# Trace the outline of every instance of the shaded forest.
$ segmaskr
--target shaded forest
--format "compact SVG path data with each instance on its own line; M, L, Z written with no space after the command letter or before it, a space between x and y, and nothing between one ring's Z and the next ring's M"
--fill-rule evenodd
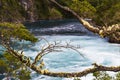
M107 38L109 42L116 43L119 45L120 41L120 1L118 0L0 0L0 43L2 46L1 50L3 54L0 54L0 73L2 74L6 73L7 77L10 76L14 77L17 79L31 79L30 74L31 74L30 70L32 70L42 75L50 76L55 77L63 77L67 78L71 77L76 78L73 80L79 80L79 77L85 76L88 74L92 73L95 78L94 80L118 80L120 79L120 75L119 70L120 72L120 66L108 66L100 65L96 63L90 64L94 66L92 67L79 72L53 72L48 70L45 66L43 59L43 57L49 53L62 51L61 49L63 48L68 49L72 49L78 52L79 53L75 48L68 43L65 45L61 45L59 42L49 43L46 39L42 38L40 39L43 40L48 44L44 46L40 45L40 50L34 58L29 57L24 54L24 47L21 47L22 44L16 45L19 41L19 43L26 41L28 41L34 44L35 43L39 40L27 30L25 26L20 23L29 22L33 22L41 20L47 20L66 19L64 18L71 19L78 19L78 20L86 29L103 38ZM107 71L118 72L118 74L116 74L116 77L111 77L105 72ZM85 55L79 54L83 56ZM16 62L11 62L14 61ZM24 76L22 75L25 74Z
M26 21L35 21L43 19L57 19L70 18L74 18L73 15L68 12L61 9L53 4L48 0L0 0L0 21L4 22L5 21L23 22ZM120 4L119 0L104 0L106 1L98 0L60 0L59 3L65 6L68 6L75 11L80 15L85 18L89 18L93 20L98 25L109 25L114 24L120 22L120 12L119 7L120 9Z

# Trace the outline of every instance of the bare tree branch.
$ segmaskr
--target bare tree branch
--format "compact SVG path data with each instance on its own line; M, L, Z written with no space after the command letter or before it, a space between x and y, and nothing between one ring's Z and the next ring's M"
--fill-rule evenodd
M120 71L120 66L115 66L117 67L113 66L109 67L96 64L92 64L95 66L93 68L89 68L79 72L55 72L49 71L45 69L42 69L42 68L44 65L42 58L43 56L51 52L58 51L62 49L60 48L69 48L75 50L75 48L74 47L69 45L68 43L64 46L59 43L60 42L55 42L50 44L49 42L45 40L47 43L47 45L42 47L41 51L38 53L33 62L33 60L32 60L28 57L23 54L23 51L20 52L22 53L20 53L12 48L10 44L11 38L12 38L11 36L5 37L4 35L0 35L1 39L1 43L3 47L5 47L7 52L14 56L14 57L20 61L28 67L33 70L40 74L41 74L49 76L58 77L81 77L86 75L90 73L93 73L97 71L111 71L116 72ZM41 63L39 65L35 64L40 60L43 62L39 62ZM50 1L54 1L56 0L52 0Z
M7 51L13 55L14 57L15 55L15 58L19 59L23 64L27 64L25 65L27 66L38 73L41 74L54 77L68 77L66 78L73 77L79 77L86 76L88 74L93 73L97 71L108 71L119 72L120 70L120 66L115 66L117 67L114 66L108 67L96 64L97 63L92 64L95 66L93 68L89 68L79 72L70 72L72 73L68 72L52 72L45 69L41 69L43 68L39 67L43 64L41 63L38 67L37 65L32 63L29 57L28 59L27 56L25 60L23 57L25 57L25 56L18 53L10 48L7 48Z
M48 43L48 45L47 46L43 46L40 52L37 54L33 63L33 65L37 63L42 57L49 53L54 52L62 52L62 48L69 49L73 50L80 54L80 57L81 55L84 59L85 58L83 54L82 54L73 46L69 45L69 43L65 43L67 44L65 45L60 44L60 42L56 42L56 41L53 43Z
M83 24L85 28L95 33L99 33L99 28L95 27L91 25L81 17L75 12L71 9L66 6L63 6L60 4L55 0L48 0L50 1L58 6L62 9L71 13L79 20L81 24Z

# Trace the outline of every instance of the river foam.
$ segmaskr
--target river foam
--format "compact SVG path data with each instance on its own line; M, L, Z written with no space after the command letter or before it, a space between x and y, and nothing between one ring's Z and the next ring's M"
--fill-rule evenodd
M57 41L59 40L60 41L64 44L66 42L71 42L71 46L72 45L80 47L78 49L80 53L84 55L85 58L84 58L77 53L77 52L69 50L65 50L65 52L56 53L56 52L48 54L49 55L44 56L43 60L45 61L46 68L50 70L50 71L63 72L76 72L81 71L90 67L92 67L91 63L96 63L108 66L115 66L120 65L120 46L119 44L115 44L109 43L104 39L98 38L100 37L92 36L42 36L45 38L50 42ZM55 78L41 75L37 75L34 71L32 75L32 80L72 80L72 78ZM28 50L30 51L26 51L26 54L34 58L38 51L34 52L36 51ZM90 74L85 77L80 78L83 80L91 80L93 79L92 74ZM45 43L43 42L38 42L37 44L32 47L34 48L38 50L39 50L41 44ZM39 35L38 38L40 38Z

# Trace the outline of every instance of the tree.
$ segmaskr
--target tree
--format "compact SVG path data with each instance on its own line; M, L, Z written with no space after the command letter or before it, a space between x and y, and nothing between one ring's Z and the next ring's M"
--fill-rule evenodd
M37 41L37 37L36 39L33 35L32 36L29 32L22 24L16 24L18 23L14 24L5 22L4 23L0 23L0 44L4 44L1 46L4 46L6 49L11 48L13 50L19 51L20 49L21 51L22 47L20 43L19 45L17 41L21 41L22 39L32 41L30 42L35 42ZM0 50L4 52L2 53L0 53L1 54L0 61L0 74L6 73L6 75L4 75L8 78L9 77L17 79L27 79L27 80L31 78L30 75L31 72L28 67L24 64L21 63L19 59L15 57L15 55L10 54L9 51L5 50ZM18 48L19 50L17 50ZM9 46L6 46L7 45ZM17 46L19 47L16 47Z
M120 43L120 25L118 23L119 19L118 19L114 16L118 16L119 15L119 11L117 10L119 6L119 4L115 4L114 6L109 9L109 6L105 6L107 5L105 4L110 5L112 4L107 4L111 2L102 1L104 2L98 2L102 4L97 7L98 8L98 12L96 12L101 14L96 14L100 16L96 17L98 16L94 16L99 19L99 17L103 16L103 18L99 20L96 20L96 22L94 20L94 23L101 22L99 23L102 23L97 26L96 24L93 25L88 22L89 21L84 20L84 17L87 17L83 15L85 14L81 15L79 15L77 11L76 13L76 9L78 8L74 7L71 8L71 6L63 5L62 5L55 0L48 0L50 1L62 9L71 13L79 20L81 24L83 24L85 28L92 32L101 36L101 37L105 37L109 38L109 41L112 42L116 43ZM89 3L85 0L81 0L85 5L84 7L90 8L89 7L93 10L93 9ZM79 0L73 0L76 4L77 2L76 6L78 3L79 2L81 1ZM115 13L116 13L115 15L111 15L111 12L114 12L115 8L116 9ZM114 17L114 18L112 21L111 18L112 18ZM99 12L103 10L104 10L103 12ZM89 6L86 6L87 3ZM101 8L105 8L105 10L103 9ZM85 8L84 12L86 10ZM107 17L110 16L110 18ZM108 1L110 0L106 0ZM97 6L96 4L95 6ZM84 1L86 2L83 2ZM107 10L108 9L110 10ZM100 26L102 27L99 27Z
M21 20L24 21L24 16L25 18L26 13L24 9L19 3L18 1L20 0L0 0L0 22L8 21L11 22L20 22ZM17 16L15 17L12 16ZM7 16L7 17L6 18L6 16Z
M24 65L37 72L37 73L49 76L58 77L81 77L86 75L90 73L93 73L99 71L111 71L116 72L120 71L120 66L108 67L100 65L97 65L95 62L93 65L94 67L93 68L89 68L80 72L75 72L71 73L67 72L52 72L44 68L44 61L42 59L43 56L47 54L52 52L61 51L61 48L69 48L77 51L78 52L75 48L75 47L68 44L64 45L61 45L59 42L49 43L46 39L42 38L41 39L45 41L46 41L47 45L43 46L42 46L40 50L41 50L36 56L34 59L32 59L29 57L25 55L24 54L24 50L22 49L23 47L21 49L21 44L18 44L17 47L14 47L15 44L16 46L16 44L21 42L25 40L28 41L33 42L33 43L37 41L37 40L34 36L30 34L28 30L26 30L24 26L22 24L14 23L0 23L0 37L1 43L0 43L5 49L6 54L4 55L10 55L12 56L19 61ZM3 60L2 62L3 66L7 66L7 64L4 64ZM82 54L79 55L83 56ZM5 67L6 69L8 68L6 67ZM19 68L19 65L18 66Z
M17 58L13 58L14 56L6 52L5 51L2 55L2 57L0 59L0 74L1 74L5 75L3 76L9 79L9 78L12 79L10 78L23 80L25 79L27 80L31 79L30 74L31 72L29 68L26 67L28 66L26 66L20 62ZM6 75L3 74L6 73Z
M94 21L95 21L97 25L103 26L107 26L106 27L113 24L118 24L119 22L116 17L116 19L113 17L117 15L116 13L120 12L118 8L119 8L120 4L120 2L117 0L112 1L114 0L107 0L99 1L101 0L90 1L88 0L90 3L91 4L96 8L96 14L94 15L96 15L94 19Z
M51 19L62 18L62 14L61 16L60 11L55 8L53 8L48 0L0 0L0 22L23 22L27 21L32 22L43 19ZM17 17L12 17L15 15ZM56 16L53 15L55 14Z

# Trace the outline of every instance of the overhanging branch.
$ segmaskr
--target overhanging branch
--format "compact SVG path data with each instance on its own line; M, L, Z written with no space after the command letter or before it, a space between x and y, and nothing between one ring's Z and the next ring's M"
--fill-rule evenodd
M31 61L25 60L23 59L21 55L20 55L16 52L10 49L9 50L11 54L16 55L15 58L18 58L22 63L26 64L26 66L30 67L30 68L40 74L48 76L57 77L67 77L65 78L74 77L79 77L86 76L88 74L93 73L99 71L106 71L119 72L120 70L120 66L115 66L117 67L114 66L108 67L96 64L97 63L92 64L95 66L93 68L89 68L79 72L70 72L72 73L68 72L53 72L46 70L42 70L44 69L38 68L40 67L36 65L31 63Z
M15 57L13 58L16 58L31 69L35 71L40 74L48 76L57 77L68 77L66 78L73 77L79 77L86 76L88 74L93 73L99 71L108 71L119 72L120 70L120 66L113 66L109 67L96 64L92 64L95 66L93 68L89 68L79 72L55 72L49 71L45 69L41 68L43 67L43 65L41 62L38 66L36 63L36 60L34 63L34 60L38 58L37 56L32 62L32 60L28 57L27 57L23 54L19 53L10 47L8 43L7 45L5 40L3 40L3 44L1 45L5 45L3 46L7 49L8 53L9 53ZM59 46L55 43L56 44L49 47L49 44L48 47L44 48L45 50L43 50L43 53L41 52L40 54L43 54L43 55L46 54L46 50L52 52L50 51L52 50L56 50L55 46L56 47L59 48L63 47L64 48L69 48L71 47L67 45L66 47L62 46ZM39 52L38 55L39 56Z
M102 29L92 26L89 22L85 20L81 17L74 11L68 7L62 5L57 2L57 0L48 0L58 6L60 8L71 13L79 20L81 24L83 24L84 27L90 31L94 33L96 33L100 35L102 37L108 37L109 38L109 42L118 43L120 44L120 25L116 24L117 25L108 26L106 27L102 26Z
M63 6L56 1L54 0L48 0L51 2L55 4L62 9L71 13L79 20L81 24L83 24L85 28L95 33L99 33L99 29L98 28L93 26L88 23L90 22L88 22L82 18L74 11L68 7L64 6Z

